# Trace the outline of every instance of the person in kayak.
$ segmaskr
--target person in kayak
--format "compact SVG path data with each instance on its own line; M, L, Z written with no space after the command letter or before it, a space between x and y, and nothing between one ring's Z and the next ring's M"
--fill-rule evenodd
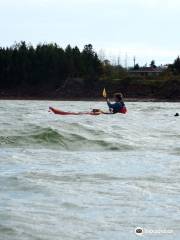
M119 113L125 114L127 113L127 109L124 103L123 99L123 95L120 93L115 93L114 95L114 99L115 103L111 103L109 99L110 98L106 98L107 104L109 108L110 113L114 114Z

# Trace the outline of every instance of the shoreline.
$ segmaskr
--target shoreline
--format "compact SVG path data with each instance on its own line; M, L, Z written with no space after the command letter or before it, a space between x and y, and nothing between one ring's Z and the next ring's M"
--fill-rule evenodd
M23 101L86 101L101 102L105 100L102 98L56 98L48 97L50 98L44 97L15 97L11 96L13 97L0 97L0 101L5 100L18 101L22 100ZM124 98L124 101L127 102L175 102L180 102L180 99L168 99L154 98Z

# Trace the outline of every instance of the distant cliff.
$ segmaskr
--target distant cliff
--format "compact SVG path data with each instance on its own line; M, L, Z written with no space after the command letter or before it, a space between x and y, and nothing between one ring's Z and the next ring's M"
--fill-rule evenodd
M66 99L64 100L73 99L81 100L92 99L100 99L102 96L102 90L105 86L110 96L115 92L123 92L124 97L128 98L147 99L172 100L180 101L180 80L153 80L149 81L129 79L122 79L124 80L108 81L98 81L91 86L87 86L82 79L82 83L75 81L69 82L67 86L63 87L44 86L40 87L29 87L0 90L0 99L9 99L7 98L16 99L30 99L28 98L37 99Z

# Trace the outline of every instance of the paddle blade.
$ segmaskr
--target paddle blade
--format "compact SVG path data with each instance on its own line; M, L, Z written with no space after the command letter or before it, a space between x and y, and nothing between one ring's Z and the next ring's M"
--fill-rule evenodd
M103 97L106 98L107 97L107 93L105 87L103 90Z

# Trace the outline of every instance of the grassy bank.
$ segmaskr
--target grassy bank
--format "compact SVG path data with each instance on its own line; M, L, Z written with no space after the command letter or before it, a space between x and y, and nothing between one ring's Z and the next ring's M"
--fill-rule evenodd
M31 99L64 100L94 100L92 99L100 100L101 96L102 90L105 86L110 96L112 96L114 92L122 92L125 98L129 99L138 100L159 100L180 101L180 79L173 79L169 80L159 79L154 79L148 80L137 78L127 77L127 78L115 80L99 80L94 83L88 86L83 79L80 81L73 80L69 81L67 85L63 87L59 86L47 85L42 86L14 88L12 89L0 89L0 99Z

